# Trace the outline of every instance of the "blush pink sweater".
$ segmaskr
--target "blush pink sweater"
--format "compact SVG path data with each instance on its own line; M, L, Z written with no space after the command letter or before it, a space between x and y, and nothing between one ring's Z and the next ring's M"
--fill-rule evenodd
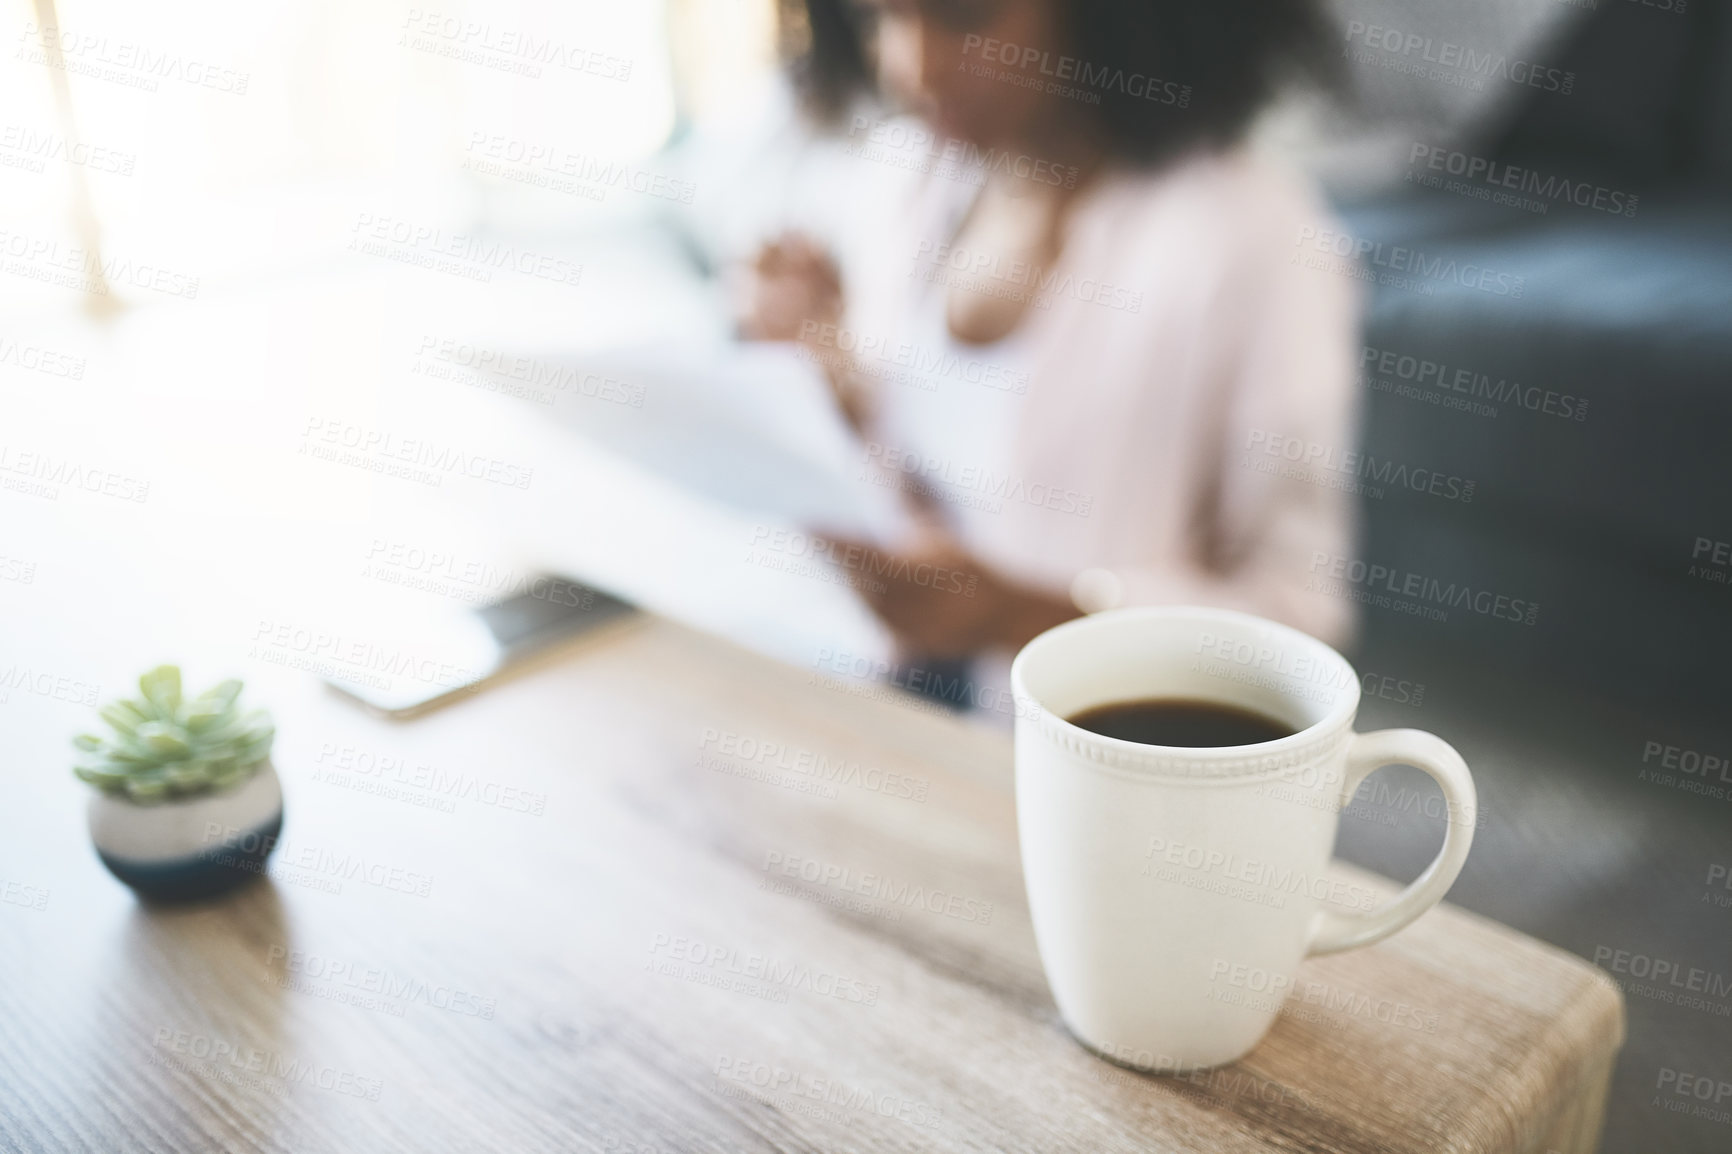
M989 515L968 515L964 542L984 560L1028 582L1065 594L1080 571L1101 568L1116 577L1124 604L1196 604L1239 609L1280 620L1336 644L1348 640L1355 617L1350 603L1323 589L1329 565L1353 548L1359 292L1353 278L1297 264L1301 238L1329 225L1320 202L1301 179L1268 162L1235 152L1192 159L1156 174L1118 174L1100 180L1072 205L1060 259L1052 269L1000 266L941 248L973 189L952 180L928 179L902 221L910 232L897 258L930 262L920 273L1037 294L1011 341L1028 376L995 477L975 487L998 496ZM884 386L884 402L894 407L896 389Z

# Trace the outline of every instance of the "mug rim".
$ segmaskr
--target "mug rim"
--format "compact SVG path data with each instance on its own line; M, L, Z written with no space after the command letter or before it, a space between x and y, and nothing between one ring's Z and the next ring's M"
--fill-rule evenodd
M1235 610L1198 606L1137 606L1114 609L1075 618L1043 631L1024 645L1011 663L1012 694L1031 705L1034 719L1063 744L1099 751L1117 763L1186 760L1193 764L1255 761L1266 766L1287 761L1296 753L1332 739L1341 729L1350 728L1362 700L1362 688L1353 665L1330 644L1282 622ZM1082 728L1053 711L1027 687L1025 673L1030 661L1039 659L1039 650L1061 636L1110 624L1160 620L1213 620L1273 630L1302 645L1323 650L1348 673L1348 689L1321 719L1283 738L1247 745L1199 747L1153 745L1109 736Z

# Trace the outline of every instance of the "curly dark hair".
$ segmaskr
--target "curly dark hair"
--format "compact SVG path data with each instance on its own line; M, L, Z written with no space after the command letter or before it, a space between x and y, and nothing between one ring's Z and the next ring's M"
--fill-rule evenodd
M835 125L856 96L874 89L864 18L851 0L778 0L778 48L805 112L821 124Z
M1222 147L1238 141L1259 111L1289 82L1309 82L1330 90L1340 82L1336 30L1316 0L1048 0L1060 6L1064 54L1072 58L1073 85L1090 96L1077 107L1094 122L1109 153L1122 162L1152 166L1197 147ZM874 89L869 18L852 0L780 0L783 54L804 107L820 123L834 123L856 96Z

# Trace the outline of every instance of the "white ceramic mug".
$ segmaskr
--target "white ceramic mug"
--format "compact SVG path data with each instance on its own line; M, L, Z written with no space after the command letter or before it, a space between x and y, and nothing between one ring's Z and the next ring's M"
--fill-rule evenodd
M1350 664L1329 646L1292 628L1242 613L1202 608L1134 608L1095 614L1054 628L1031 641L1013 662L1012 685L1018 701L1015 759L1018 822L1025 879L1039 952L1059 1010L1078 1040L1111 1059L1142 1069L1179 1072L1231 1062L1251 1050L1270 1027L1304 957L1372 944L1407 925L1443 897L1463 866L1474 832L1475 791L1466 763L1445 741L1414 729L1353 733L1361 686ZM1387 903L1326 873L1341 810L1370 772L1394 763L1415 765L1437 779L1450 815L1439 855L1405 891ZM1175 749L1097 735L1065 720L1095 705L1158 697L1204 700L1246 708L1292 725L1293 735L1259 745Z

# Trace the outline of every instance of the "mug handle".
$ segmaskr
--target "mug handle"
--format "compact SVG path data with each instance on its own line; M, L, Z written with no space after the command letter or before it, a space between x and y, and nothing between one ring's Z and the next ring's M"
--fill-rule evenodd
M1473 840L1476 814L1476 792L1468 766L1452 746L1432 734L1412 729L1393 729L1355 735L1347 752L1342 806L1349 803L1365 779L1375 770L1391 764L1411 764L1427 772L1441 787L1447 806L1447 821L1443 844L1436 858L1405 890L1388 903L1369 913L1345 912L1331 908L1318 912L1307 956L1342 951L1375 943L1403 928L1442 899L1460 873Z

